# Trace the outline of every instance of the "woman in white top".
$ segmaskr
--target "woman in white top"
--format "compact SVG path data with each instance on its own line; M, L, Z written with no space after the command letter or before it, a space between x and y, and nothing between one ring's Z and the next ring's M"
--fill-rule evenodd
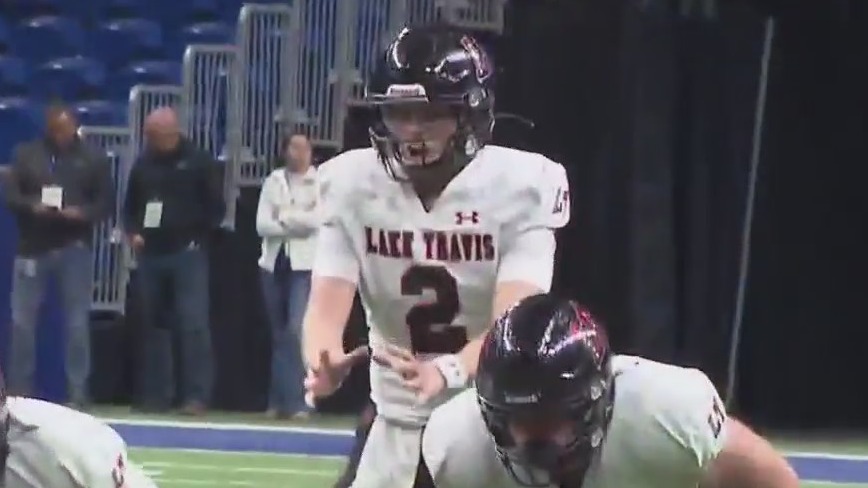
M311 270L317 229L317 172L311 163L312 151L308 138L299 132L287 135L282 144L281 165L268 176L263 185L258 205L256 224L258 234L262 237L262 252L259 260L263 295L272 331L272 355L268 415L273 418L289 418L307 415L303 394L304 367L301 356L300 330L310 289Z

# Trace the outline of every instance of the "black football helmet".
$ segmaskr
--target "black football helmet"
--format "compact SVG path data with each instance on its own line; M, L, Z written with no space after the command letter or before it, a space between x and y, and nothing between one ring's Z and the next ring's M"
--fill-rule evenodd
M481 148L491 140L494 121L493 63L488 55L472 36L452 26L438 23L403 28L378 60L366 86L365 100L376 112L369 130L370 138L390 176L399 180L406 180L416 173L447 164L458 170L472 160ZM433 127L436 122L445 120L450 124L446 129Z
M524 486L544 486L581 480L600 450L611 416L614 394L611 356L606 333L587 310L574 302L555 298L547 293L523 299L499 318L483 342L476 379L478 400L485 423L495 442L498 456L515 480Z

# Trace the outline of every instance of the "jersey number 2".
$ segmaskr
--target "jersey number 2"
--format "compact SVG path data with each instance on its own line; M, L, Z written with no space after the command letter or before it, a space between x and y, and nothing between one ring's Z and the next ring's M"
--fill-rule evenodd
M457 282L454 276L443 266L414 265L408 268L401 278L401 293L405 296L420 296L426 289L434 291L435 299L432 303L421 303L411 307L406 316L406 323L409 328L412 349L416 353L451 354L459 352L468 341L466 328L452 323L460 312L460 305Z

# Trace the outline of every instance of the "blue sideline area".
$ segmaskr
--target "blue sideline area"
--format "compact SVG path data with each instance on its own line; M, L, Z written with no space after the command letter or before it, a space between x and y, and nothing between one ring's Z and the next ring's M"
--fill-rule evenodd
M221 424L175 423L170 422L109 420L110 425L124 438L131 447L277 453L334 456L347 455L352 443L352 432L341 430ZM794 453L788 457L803 480L833 483L868 483L868 457L839 455L820 453Z
M202 426L158 423L111 423L112 427L133 447L210 450L244 452L288 453L327 456L337 456L346 455L350 450L352 443L352 433L337 430L241 427L236 428L213 425Z

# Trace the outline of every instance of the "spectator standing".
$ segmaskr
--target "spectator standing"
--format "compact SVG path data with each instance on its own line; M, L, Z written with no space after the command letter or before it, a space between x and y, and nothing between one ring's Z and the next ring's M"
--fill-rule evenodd
M204 413L210 401L213 379L213 355L210 330L209 305L209 268L206 247L210 233L220 225L224 210L221 171L213 158L182 136L176 114L171 108L159 108L147 116L145 123L146 147L131 169L124 207L124 224L129 242L138 257L137 282L143 326L143 363L139 370L143 408L151 410L167 410L174 401L172 330L166 322L164 298L171 297L180 345L182 397L182 413L196 415Z
M88 147L77 136L77 122L70 109L54 104L46 112L46 134L42 137L19 145L15 150L7 185L7 202L16 216L19 234L12 279L12 324L9 352L9 390L16 395L33 395L36 349L35 339L38 317L49 279L54 279L58 285L65 317L66 335L65 365L66 369L68 402L75 408L83 408L89 401L88 382L91 366L89 316L93 293L93 275L92 239L94 225L108 216L112 206L114 191L107 156Z
M310 289L313 258L318 220L316 215L318 193L316 168L311 164L312 152L310 142L304 134L296 133L284 138L279 166L264 181L258 205L256 221L257 232L262 238L262 252L259 260L263 295L271 328L272 346L271 374L267 415L272 418L289 418L307 415L303 389L304 367L301 355L300 332Z

